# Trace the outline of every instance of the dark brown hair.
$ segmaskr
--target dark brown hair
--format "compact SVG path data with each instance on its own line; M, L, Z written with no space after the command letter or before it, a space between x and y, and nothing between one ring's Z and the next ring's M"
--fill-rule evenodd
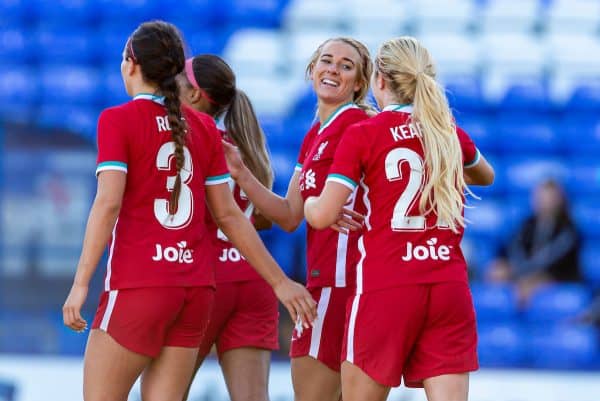
M179 98L179 89L174 78L184 69L185 59L183 41L179 32L175 26L163 21L152 21L143 23L136 29L130 37L126 49L126 56L132 58L135 63L139 64L145 81L157 85L161 95L165 97L165 106L167 110L169 124L171 128L173 141L175 145L175 155L177 174L174 188L171 194L169 205L169 214L173 215L177 212L181 181L180 172L184 165L185 158L184 149L187 126L182 118L181 105Z
M211 98L208 114L218 118L225 114L224 123L227 133L240 150L242 158L254 176L266 187L271 188L273 181L273 175L264 134L260 126L253 107L247 95L241 90L237 88L235 75L229 65L222 59L215 55L203 54L193 58L192 65L194 76L198 85Z

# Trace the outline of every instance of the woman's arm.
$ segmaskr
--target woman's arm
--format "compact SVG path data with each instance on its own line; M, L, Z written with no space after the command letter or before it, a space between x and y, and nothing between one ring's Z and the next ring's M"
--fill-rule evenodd
M253 222L253 224L256 230L266 230L271 228L272 226L272 221L271 221L265 217L260 213L256 211L255 211L253 215L254 224Z
M471 167L465 167L463 171L464 173L465 182L469 185L473 185L488 186L494 183L495 173L493 167L489 163L484 157L483 155L480 155L480 159L478 163Z
M97 193L89 215L81 253L72 287L63 307L63 316L64 324L74 330L81 331L87 327L87 323L82 317L80 312L87 295L89 283L94 273L112 232L119 214L126 183L126 174L119 171L103 171L98 175Z
M339 183L327 181L325 185L324 189L318 197L309 197L306 201L304 207L304 213L307 221L314 229L324 229L334 224L343 218L343 207L352 191L347 187Z
M313 321L316 317L316 304L312 297L304 287L288 278L268 252L251 223L243 214L235 202L227 184L206 186L207 204L217 224L227 237L255 269L271 286L280 300L288 310L293 321L299 318L306 324Z
M243 163L236 147L223 140L223 146L229 171L236 182L242 189L246 195L263 216L279 225L284 230L290 232L295 230L300 224L303 218L303 200L300 194L298 182L298 172L295 172L290 181L285 199L274 193L266 187L255 178L247 167Z

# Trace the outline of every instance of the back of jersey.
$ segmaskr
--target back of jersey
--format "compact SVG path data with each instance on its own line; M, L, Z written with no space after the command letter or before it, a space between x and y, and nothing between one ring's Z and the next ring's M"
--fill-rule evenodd
M351 185L360 183L365 193L364 200L367 207L367 216L365 220L366 231L359 244L362 255L362 259L357 269L357 286L359 293L377 289L417 283L429 283L466 280L466 265L460 247L463 232L454 233L433 213L424 216L418 207L426 178L425 174L424 155L419 129L411 120L410 107L396 106L385 110L377 116L350 128L339 147L329 180Z
M166 109L159 98L139 94L132 102L105 110L100 117L98 128L98 163L97 174L110 168L127 172L127 181L121 211L114 229L110 245L105 289L158 286L193 286L214 284L214 273L212 265L206 255L211 253L204 220L205 206L205 185L227 182L228 176L218 132L211 119L185 108L184 115L188 128L183 149L185 161L180 173L181 185L178 207L173 215L169 215L169 201L176 179L175 149Z

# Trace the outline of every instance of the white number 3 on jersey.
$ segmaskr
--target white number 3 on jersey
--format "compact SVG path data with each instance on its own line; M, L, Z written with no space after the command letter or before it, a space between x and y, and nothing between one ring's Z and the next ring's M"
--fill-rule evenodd
M168 211L169 207L169 199L154 199L154 213L156 218L162 226L168 229L179 229L183 228L189 224L192 218L193 212L193 194L188 184L192 178L193 174L193 165L190 152L186 145L183 148L185 159L183 168L180 172L181 178L181 189L179 197L178 208L174 215L169 215ZM158 169L163 171L170 169L170 161L174 156L175 150L175 146L174 142L167 142L162 145L158 152L156 159L156 165ZM175 184L176 176L168 176L166 183L166 187L169 192L172 192Z

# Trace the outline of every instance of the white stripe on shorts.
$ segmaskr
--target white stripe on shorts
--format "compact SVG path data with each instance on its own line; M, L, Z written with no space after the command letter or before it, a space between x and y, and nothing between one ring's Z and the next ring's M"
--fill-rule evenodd
M112 314L118 293L118 290L112 290L109 292L109 296L106 309L99 328L104 331L107 331L107 328Z
M317 318L312 328L309 356L311 356L317 360L319 351L324 320L326 315L331 294L331 287L323 287L320 296L317 308Z
M354 363L354 338L355 326L360 297L360 293L355 296L352 305L351 313L349 322L347 344L347 351L346 360L351 363Z

